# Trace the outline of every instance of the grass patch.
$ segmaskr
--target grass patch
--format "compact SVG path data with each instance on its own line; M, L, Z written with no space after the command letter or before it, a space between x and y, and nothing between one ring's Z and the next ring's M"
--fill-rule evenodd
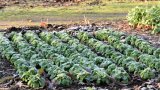
M117 16L114 16L113 18L117 17L121 17L123 18L125 17L117 14L117 13L121 13L119 14L126 13L123 15L126 15L130 9L138 5L143 6L160 5L160 1L150 2L152 1L144 2L127 2L123 3L113 2L108 2L105 0L103 0L103 3L99 5L90 6L86 4L89 2L87 2L83 3L77 6L70 6L52 7L41 7L29 8L19 7L17 6L4 8L3 10L0 10L0 20L5 20L3 21L10 20L12 21L17 20L28 20L26 19L39 20L40 22L41 18L47 18L45 17L52 18L63 18L61 19L66 18L76 19L78 17L83 18L83 14L84 15L88 16L88 18L94 18L92 17L101 18L111 18L113 17L107 15L112 13L113 15L115 12ZM99 16L104 16L102 17L97 17Z

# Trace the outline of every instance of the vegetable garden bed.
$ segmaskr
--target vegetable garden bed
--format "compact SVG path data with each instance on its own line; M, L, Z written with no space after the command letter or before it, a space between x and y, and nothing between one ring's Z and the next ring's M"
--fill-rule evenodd
M148 42L136 36L132 35L128 35L124 33L115 31L108 29L104 29L102 30L94 31L92 32L64 30L59 32L55 31L50 32L44 31L26 31L5 33L1 32L0 35L0 50L2 58L7 60L12 63L22 81L32 88L39 89L46 88L61 87L66 88L74 86L79 88L85 86L90 86L105 87L111 89L132 87L143 83L147 81L155 85L154 87L150 86L145 86L139 87L139 89L145 87L149 89L158 89L158 82L159 82L157 78L160 74L160 49L153 46ZM157 82L157 84L154 83Z

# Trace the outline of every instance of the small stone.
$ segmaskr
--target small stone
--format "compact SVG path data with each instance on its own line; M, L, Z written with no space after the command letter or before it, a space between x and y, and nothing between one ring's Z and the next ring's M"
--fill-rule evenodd
M143 87L139 90L147 90L147 88L145 87Z
M147 88L152 89L150 88L154 88L154 86L152 85L147 85Z

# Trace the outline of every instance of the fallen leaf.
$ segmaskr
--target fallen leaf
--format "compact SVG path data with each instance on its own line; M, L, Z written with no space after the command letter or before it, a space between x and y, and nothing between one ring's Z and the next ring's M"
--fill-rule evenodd
M22 81L20 81L15 84L19 87L22 87L23 85Z
M24 87L30 87L28 86L23 84L22 81L20 81L16 83L16 86L21 87L19 88Z

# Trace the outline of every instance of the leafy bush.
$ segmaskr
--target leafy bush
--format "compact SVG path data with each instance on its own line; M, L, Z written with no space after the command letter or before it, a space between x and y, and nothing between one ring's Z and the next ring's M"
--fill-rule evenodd
M153 29L152 33L156 33L160 32L160 8L159 6L145 7L140 7L138 6L134 8L129 12L127 17L129 24L134 26L135 27L139 26L140 25L144 26L150 29Z

